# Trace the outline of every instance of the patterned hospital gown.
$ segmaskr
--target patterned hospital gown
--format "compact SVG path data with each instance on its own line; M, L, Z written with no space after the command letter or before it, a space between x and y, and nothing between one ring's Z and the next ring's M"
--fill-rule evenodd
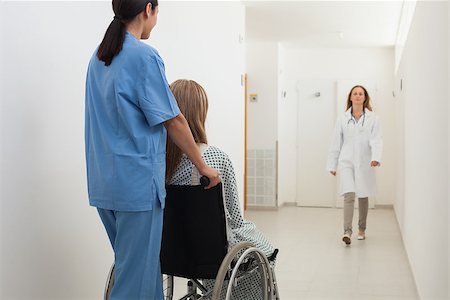
M202 157L207 165L219 171L222 181L226 206L225 211L228 226L229 244L230 249L235 244L242 241L247 241L253 244L263 252L268 257L273 253L274 249L270 243L256 227L254 223L244 220L241 213L235 175L233 166L227 154L218 148L213 146L207 146L203 153ZM256 285L251 278L246 278L239 282L239 289L233 291L233 299L246 300L262 299L261 295L261 289ZM184 154L172 178L171 184L180 185L192 185L192 174L194 165ZM208 287L212 287L215 281L209 280L203 282Z

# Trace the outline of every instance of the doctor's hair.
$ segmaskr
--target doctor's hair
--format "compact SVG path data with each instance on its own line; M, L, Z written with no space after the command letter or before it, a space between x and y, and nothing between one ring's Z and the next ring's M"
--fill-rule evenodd
M104 62L107 67L111 64L114 57L119 54L122 49L126 33L126 25L145 9L150 2L152 13L158 5L158 0L112 0L112 7L115 15L106 31L103 39L98 48L97 55L98 59Z
M350 90L347 101L347 105L346 110L347 110L352 107L351 96L354 89L359 87L359 88L363 89L365 96L365 100L363 104L363 107L368 109L368 110L372 111L372 108L370 102L370 97L367 91L364 87L360 85L356 85Z
M208 98L204 88L196 82L192 80L181 79L174 82L169 86L177 102L181 112L186 119L196 143L202 143L207 144L207 138L205 128L205 124L208 108ZM183 152L181 150L171 139L167 139L166 160L166 182L169 183L173 176L181 160Z

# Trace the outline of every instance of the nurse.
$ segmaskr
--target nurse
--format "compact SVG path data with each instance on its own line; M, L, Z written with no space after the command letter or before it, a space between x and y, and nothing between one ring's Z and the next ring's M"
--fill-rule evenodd
M87 73L85 107L85 142L89 203L96 208L105 227L115 255L115 283L111 293L111 299L151 299L163 299L162 284L159 259L162 229L162 223L165 195L165 154L167 134L195 164L200 174L205 175L211 180L208 188L216 185L220 180L219 173L204 163L185 119L181 113L167 83L163 61L156 50L140 41L148 38L157 21L158 9L158 0L112 0L112 6L115 15L100 45L90 60Z
M358 240L365 240L366 223L368 211L368 197L372 197L376 194L375 167L380 166L383 145L382 140L382 135L378 117L372 110L370 103L370 98L367 91L363 86L357 85L351 89L347 101L347 111L337 120L327 162L327 170L335 177L338 169L341 175L341 181L340 192L344 197L344 234L342 238L343 242L347 245L351 245L352 225L355 197L359 199L359 205Z

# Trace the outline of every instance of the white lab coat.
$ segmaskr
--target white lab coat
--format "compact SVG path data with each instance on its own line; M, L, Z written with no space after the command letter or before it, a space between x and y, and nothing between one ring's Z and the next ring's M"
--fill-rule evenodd
M327 171L336 171L341 175L340 195L350 192L354 192L357 198L368 197L373 197L376 193L376 185L375 168L370 166L371 161L377 161L381 163L382 149L382 135L378 115L365 108L365 118L363 114L358 121L353 118L349 109L337 120L327 162Z

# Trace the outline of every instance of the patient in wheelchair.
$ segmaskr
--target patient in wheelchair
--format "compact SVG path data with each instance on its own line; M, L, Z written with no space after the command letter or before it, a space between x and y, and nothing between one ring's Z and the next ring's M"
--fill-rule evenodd
M227 154L217 147L208 144L205 129L205 122L207 115L208 105L208 101L206 93L200 85L192 80L177 80L170 85L179 107L186 119L189 125L195 140L202 153L202 156L206 164L220 172L223 186L223 193L225 204L225 211L228 228L229 248L240 241L247 241L252 243L258 248L268 257L272 255L274 248L266 238L256 227L254 223L244 220L240 208L239 199L234 170L232 163ZM166 167L167 165L166 180L167 184L180 185L194 185L198 184L200 175L192 163L170 139L167 140ZM247 281L241 281L236 299L258 299L260 294L260 289L252 283L251 278ZM274 261L270 263L274 267Z

